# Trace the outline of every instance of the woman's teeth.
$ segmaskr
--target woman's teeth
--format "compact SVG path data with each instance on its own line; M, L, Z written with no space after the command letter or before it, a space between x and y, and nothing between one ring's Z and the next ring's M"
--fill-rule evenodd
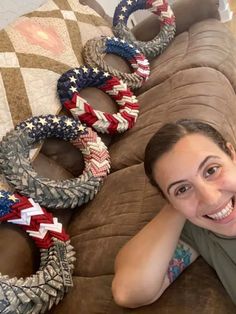
M226 207L219 212L215 214L209 215L205 215L208 217L214 220L220 220L225 218L231 214L234 209L233 202L232 198L229 203L226 206Z

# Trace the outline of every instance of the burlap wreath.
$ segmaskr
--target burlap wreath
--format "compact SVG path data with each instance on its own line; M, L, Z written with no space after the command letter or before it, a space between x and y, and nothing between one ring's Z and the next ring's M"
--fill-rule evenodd
M83 67L72 69L63 74L58 81L58 92L62 105L66 107L71 113L75 119L78 119L92 127L98 132L111 134L124 132L128 129L132 128L137 118L139 111L139 106L136 98L126 84L119 80L118 78L110 76L107 72L100 71L96 68L92 68L84 66ZM96 87L108 94L116 102L119 107L118 113L114 114L106 113L98 110L94 110L80 95L79 92L85 87Z
M120 38L124 39L138 48L147 58L151 59L163 52L165 48L169 45L170 41L174 38L176 29L175 22L175 17L173 12L167 0L162 0L158 1L152 0L122 0L116 8L113 19L113 31L116 36ZM130 29L127 26L127 22L130 15L134 12L143 9L150 9L153 13L157 15L160 21L160 32L153 40L146 42L136 40Z
M100 37L98 38L94 38L87 41L84 47L83 53L84 59L87 64L92 67L97 67L108 73L113 76L117 77L125 82L131 89L136 89L142 86L144 82L148 79L150 73L149 62L141 52L131 44L127 43L125 40L114 37ZM131 66L134 70L134 73L128 73L122 72L110 66L105 62L104 57L107 54L115 54L119 56L128 61Z
M38 313L44 313L63 298L69 287L73 285L72 279L75 257L75 252L73 248L70 244L69 238L62 227L61 223L37 203L26 197L0 190L0 222L4 221L16 224L20 226L32 237L36 244L40 249L41 260L39 270L33 275L27 278L11 278L7 275L0 275L0 313L17 313L21 314Z
M94 198L100 187L110 168L109 154L105 145L92 129L84 126L79 121L63 116L45 115L47 116L39 116L31 118L19 124L16 129L9 132L2 140L0 144L0 167L7 180L19 191L23 194L32 198L41 205L50 208L72 208L83 204ZM83 155L85 164L85 168L81 176L76 179L57 181L39 176L30 164L29 153L30 149L34 143L48 137L57 137L66 141L70 141L73 145L80 149Z

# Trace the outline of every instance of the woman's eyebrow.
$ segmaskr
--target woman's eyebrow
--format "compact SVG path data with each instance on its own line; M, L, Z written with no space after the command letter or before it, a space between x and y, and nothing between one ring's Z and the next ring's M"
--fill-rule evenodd
M214 158L220 159L220 157L215 155L210 155L206 157L205 157L203 161L200 164L197 171L198 172L202 169L209 159ZM167 193L170 194L170 191L171 187L177 184L182 183L186 181L185 179L181 179L183 180L179 180L174 182L169 185L167 189Z

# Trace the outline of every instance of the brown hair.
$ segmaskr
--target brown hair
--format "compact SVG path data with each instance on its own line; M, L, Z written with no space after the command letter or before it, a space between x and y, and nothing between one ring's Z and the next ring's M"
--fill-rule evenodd
M223 137L218 131L208 124L195 120L182 119L174 123L168 123L162 126L152 137L148 143L145 150L144 166L146 175L147 175L152 185L156 186L163 197L165 198L164 194L155 180L153 176L153 168L156 161L165 153L171 150L172 148L180 139L189 134L201 134L209 138L219 146L226 154L230 155L230 151L226 145L227 141Z

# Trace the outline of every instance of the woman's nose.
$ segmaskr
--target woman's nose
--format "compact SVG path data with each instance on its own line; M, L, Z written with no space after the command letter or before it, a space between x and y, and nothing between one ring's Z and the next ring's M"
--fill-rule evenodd
M217 188L215 185L209 184L202 184L198 186L198 193L199 201L201 205L216 206L219 204L221 193Z

